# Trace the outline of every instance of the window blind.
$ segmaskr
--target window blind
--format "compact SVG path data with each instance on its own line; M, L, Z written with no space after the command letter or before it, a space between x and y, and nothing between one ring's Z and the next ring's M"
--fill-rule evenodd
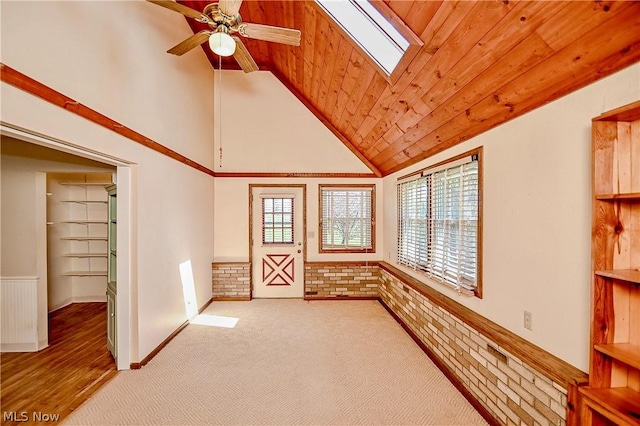
M359 249L364 250L372 248L372 189L367 187L360 188L328 187L322 187L320 191L321 203L321 221L322 249Z
M476 157L454 166L434 171L427 171L412 180L398 182L398 262L458 288L473 291L477 284L478 211L479 205L478 162Z

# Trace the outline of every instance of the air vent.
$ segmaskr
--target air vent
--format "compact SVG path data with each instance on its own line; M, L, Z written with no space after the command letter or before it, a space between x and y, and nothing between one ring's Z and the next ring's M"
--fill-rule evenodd
M500 361L501 361L506 364L507 364L508 360L507 356L501 352L496 348L489 344L487 346L487 351Z

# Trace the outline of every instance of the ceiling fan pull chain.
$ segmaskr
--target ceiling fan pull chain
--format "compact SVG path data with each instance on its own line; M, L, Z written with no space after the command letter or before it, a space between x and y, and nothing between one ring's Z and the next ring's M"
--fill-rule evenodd
M219 168L222 168L223 153L222 140L222 115L221 106L222 102L221 95L222 86L221 81L221 63L222 57L218 56L219 67L218 74L219 72L218 81L219 85L218 90L218 118L219 124L218 122L219 132Z

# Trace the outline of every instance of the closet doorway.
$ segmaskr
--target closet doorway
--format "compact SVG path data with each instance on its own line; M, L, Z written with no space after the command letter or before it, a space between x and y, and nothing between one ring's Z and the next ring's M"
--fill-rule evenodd
M66 143L2 124L2 164L2 280L13 277L32 277L38 295L37 321L30 335L36 334L35 343L26 348L3 341L2 351L39 351L49 344L48 322L49 314L74 304L106 303L106 242L104 236L99 236L101 226L106 230L106 218L95 218L101 208L106 212L107 204L100 198L94 198L98 187L106 202L107 194L102 182L118 183L119 191L118 215L120 220L117 232L119 253L121 261L117 272L119 289L116 302L121 308L112 324L118 333L117 369L129 369L132 355L137 352L137 346L131 344L131 324L136 321L130 306L132 274L131 252L134 248L131 229L133 217L131 187L135 185L135 166L123 160L86 151ZM73 214L66 219L51 219L55 209ZM16 314L16 309L7 309L3 307L3 327L5 318ZM96 182L95 188L90 185L76 185L77 179L87 183ZM106 346L106 321L102 335ZM20 206L11 212L8 206ZM51 201L59 195L57 205ZM59 247L48 247L48 242Z
M117 167L6 136L1 137L2 273L2 378L2 407L11 412L45 412L49 408L41 406L43 401L56 401L50 414L69 412L116 373L116 363L107 349L107 247L108 195L106 187L117 180ZM65 368L50 368L54 364ZM40 386L49 382L52 386Z

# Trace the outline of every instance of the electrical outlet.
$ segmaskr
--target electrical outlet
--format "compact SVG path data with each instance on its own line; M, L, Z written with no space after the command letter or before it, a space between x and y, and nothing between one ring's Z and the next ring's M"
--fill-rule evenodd
M532 330L532 313L528 311L524 311L524 328L530 330Z

